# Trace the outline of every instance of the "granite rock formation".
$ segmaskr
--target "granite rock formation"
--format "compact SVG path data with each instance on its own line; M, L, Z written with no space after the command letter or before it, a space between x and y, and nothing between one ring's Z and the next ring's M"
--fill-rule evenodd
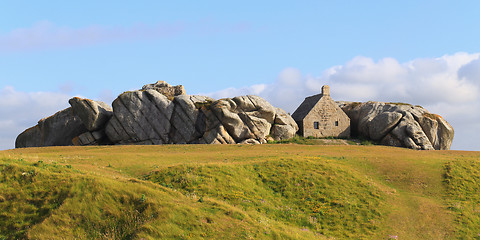
M454 131L450 124L440 116L431 113L419 106L413 106L408 104L394 103L372 102L361 103L355 102L337 102L340 107L347 113L351 120L351 126L352 136L356 136L372 140L388 146L406 147L411 149L434 150L449 150L453 140Z
M73 144L72 140L81 134L88 131L80 119L80 118L73 114L72 107L62 110L51 116L40 120L37 125L26 130L17 137L15 144L16 147L30 147L53 146L67 146Z
M40 121L38 125L26 130L17 137L16 147L54 146L59 145L93 145L116 144L225 144L246 143L251 144L266 143L268 137L278 140L293 138L298 128L294 120L284 110L274 107L264 99L257 96L244 96L215 100L205 96L187 95L182 85L172 86L164 82L160 81L154 84L145 85L141 90L125 92L118 96L112 104L113 109L105 103L87 99L73 98L69 101L71 107L61 111L50 117Z

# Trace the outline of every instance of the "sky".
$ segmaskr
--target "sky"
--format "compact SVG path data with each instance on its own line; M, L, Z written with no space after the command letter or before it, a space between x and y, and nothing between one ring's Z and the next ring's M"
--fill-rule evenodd
M480 151L480 142L477 138L480 128L480 33L479 1L345 1L136 1L56 1L32 2L16 1L3 2L0 11L0 150L13 148L16 136L39 120L69 106L68 99L78 96L111 103L120 93L162 80L174 85L183 84L188 94L200 94L217 98L253 94L263 97L274 105L292 113L305 97L319 93L322 85L329 84L334 100L403 102L422 106L431 112L442 116L456 129L452 149Z

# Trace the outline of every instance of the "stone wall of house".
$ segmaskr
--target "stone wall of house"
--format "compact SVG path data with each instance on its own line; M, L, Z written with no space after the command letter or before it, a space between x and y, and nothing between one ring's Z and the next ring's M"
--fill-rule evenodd
M303 136L308 137L308 136L319 137L336 137L345 138L350 137L350 120L341 108L340 109L329 95L324 95L306 117L304 117L302 131L303 129Z

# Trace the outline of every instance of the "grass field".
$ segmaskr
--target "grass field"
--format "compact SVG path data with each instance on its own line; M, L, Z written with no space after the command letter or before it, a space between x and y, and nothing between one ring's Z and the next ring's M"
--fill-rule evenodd
M0 239L267 239L480 239L480 152L450 151L421 151L379 146L331 146L284 144L260 145L188 145L61 147L35 148L0 151Z

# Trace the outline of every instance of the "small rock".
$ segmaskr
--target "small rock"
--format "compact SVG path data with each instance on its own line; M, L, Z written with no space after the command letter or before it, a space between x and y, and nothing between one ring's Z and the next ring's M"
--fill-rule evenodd
M247 139L243 141L238 144L249 144L254 145L261 144L260 142L254 139Z
M176 96L181 95L186 95L186 91L182 85L172 86L164 81L158 81L157 83L144 85L141 90L146 90L151 89L155 90L160 93L164 95L171 100Z

